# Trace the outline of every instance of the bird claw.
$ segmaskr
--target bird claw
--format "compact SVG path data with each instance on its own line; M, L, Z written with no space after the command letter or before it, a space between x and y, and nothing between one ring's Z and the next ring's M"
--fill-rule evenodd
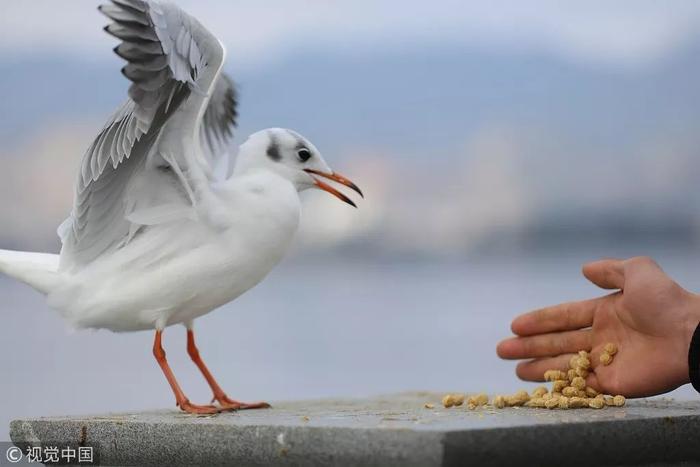
M188 413L193 414L215 414L221 412L220 408L213 405L198 405L190 403L189 400L185 400L177 403L181 410Z
M265 402L247 403L241 402L231 399L224 394L220 396L215 396L214 398L220 405L220 409L223 411L234 411L238 410L259 409L270 408L271 406L269 403Z

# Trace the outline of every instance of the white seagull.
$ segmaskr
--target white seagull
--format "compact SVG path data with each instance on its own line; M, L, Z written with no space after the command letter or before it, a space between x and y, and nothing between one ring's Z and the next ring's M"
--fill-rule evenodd
M284 256L298 227L300 214L299 191L317 187L354 206L351 200L319 178L331 179L363 195L354 183L332 171L314 145L295 131L273 128L254 133L240 147L232 174L228 176L226 146L236 122L236 94L232 80L221 71L226 54L223 45L199 22L173 4L154 0L112 0L111 4L100 5L99 10L113 21L104 30L121 41L113 51L128 62L121 71L131 82L127 98L97 136L83 157L76 184L74 205L69 218L57 229L62 242L61 255L0 250L0 271L27 284L46 295L49 306L57 310L74 327L126 332L156 329L153 352L174 393L178 407L189 413L213 413L223 410L270 407L265 403L246 404L227 397L200 358L194 339L193 320L234 299L261 281ZM161 343L162 330L177 323L187 327L187 351L212 389L217 406L192 404L182 391L168 365Z

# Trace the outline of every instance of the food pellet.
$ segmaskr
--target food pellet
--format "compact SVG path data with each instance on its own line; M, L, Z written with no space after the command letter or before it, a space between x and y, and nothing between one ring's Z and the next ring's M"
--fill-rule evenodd
M588 370L581 367L577 367L575 370L576 375L585 379L588 376L589 372Z
M605 404L604 401L598 398L588 399L588 404L590 408L599 409L603 408Z
M522 405L528 401L526 401L515 398L512 396L506 396L505 400L508 407L513 407Z
M550 381L563 380L567 378L567 374L562 371L558 370L549 370L544 373L544 378L546 381Z
M616 354L617 352L617 346L613 343L606 343L604 347L604 352L606 352L612 356Z
M586 357L579 357L578 359L576 368L581 368L587 370L590 368L590 359Z
M453 406L454 404L454 399L452 395L450 394L446 394L442 399L442 404L445 408L449 408Z
M485 393L481 393L474 396L469 397L467 405L468 409L472 410L480 406L488 404L488 397Z
M577 375L576 370L572 368L573 369L569 369L567 373L567 378L566 378L569 382L573 380Z
M602 364L607 366L608 365L612 362L613 358L608 352L604 352L600 355L599 359Z
M573 397L569 398L569 407L572 408L579 408L588 407L588 399L580 397Z
M553 409L558 407L559 405L558 398L553 398L546 401L545 402L545 407L548 409Z
M571 386L566 386L562 391L562 395L568 397L574 397L578 396L578 389Z
M590 397L594 397L601 396L602 398L602 395L600 394L594 389L590 387L586 387L585 390L587 396Z
M563 389L569 385L569 381L562 380L558 380L553 382L552 388L552 392L554 392L561 393Z
M518 406L522 405L527 402L530 398L529 394L525 390L521 390L517 392L512 396L506 397L506 404L510 406Z
M424 408L429 409L433 409L434 407L434 405L430 403L425 403L424 406Z
M569 398L567 397L562 396L557 399L558 403L558 408L563 409L568 409L569 407Z
M611 396L604 396L604 400L606 405L609 406L614 406L614 398Z
M533 398L536 397L540 397L544 394L548 393L548 392L547 388L543 386L539 386L533 390L531 394Z
M493 397L492 405L497 408L504 408L506 404L505 397L501 395L500 395Z
M545 407L547 402L549 402L541 398L532 398L524 404L526 407L539 408L543 408Z
M585 381L582 377L578 376L571 381L571 386L577 389L581 390L585 389L586 385Z
M461 406L464 402L465 400L465 396L462 394L453 394L452 396L453 398L454 406Z
M506 396L505 400L506 402L506 406L511 407L515 407L524 405L530 399L526 400L517 398L513 396Z
M624 396L620 395L617 395L613 397L613 405L617 407L621 407L625 405L626 400Z
M488 404L488 395L485 393L481 393L476 396L472 398L470 398L470 402L473 399L476 405L480 406Z

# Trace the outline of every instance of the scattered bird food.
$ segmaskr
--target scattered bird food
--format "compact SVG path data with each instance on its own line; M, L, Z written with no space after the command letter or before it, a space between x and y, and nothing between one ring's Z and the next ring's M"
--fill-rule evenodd
M547 370L544 374L544 379L552 384L551 391L543 386L537 387L529 394L524 390L519 391L512 395L496 395L491 401L490 405L495 408L514 407L522 406L531 408L568 409L584 408L601 409L607 406L622 407L626 402L625 396L619 395L611 396L598 393L595 389L586 385L585 379L591 368L590 354L586 351L581 351L569 360L570 369L566 372L558 370ZM466 405L469 410L473 410L481 406L489 405L489 400L485 392L477 395L469 397ZM445 408L462 405L465 401L465 396L461 394L447 394L442 398L442 403ZM607 343L604 348L599 361L604 365L609 365L618 350L615 344ZM425 403L425 408L433 408L432 404Z

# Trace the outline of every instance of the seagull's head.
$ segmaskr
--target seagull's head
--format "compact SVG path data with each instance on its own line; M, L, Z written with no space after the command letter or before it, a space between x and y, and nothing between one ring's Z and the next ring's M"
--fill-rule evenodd
M352 182L348 179L331 170L316 147L308 140L294 131L280 128L272 128L257 132L250 136L241 146L237 157L236 170L247 170L257 168L265 168L290 181L298 191L315 188L327 191L342 201L356 207L355 203L345 195L324 181L324 179L330 180L350 188L362 196L361 190Z

